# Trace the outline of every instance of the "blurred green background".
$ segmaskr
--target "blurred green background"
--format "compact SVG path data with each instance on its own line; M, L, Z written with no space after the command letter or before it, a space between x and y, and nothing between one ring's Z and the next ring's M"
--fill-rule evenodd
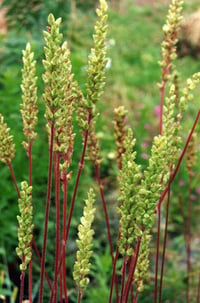
M109 4L109 31L107 43L108 49L107 59L106 88L98 109L101 114L97 121L97 133L100 139L102 162L102 174L114 238L116 238L115 229L117 218L115 213L116 201L116 176L117 172L115 154L115 147L112 124L114 108L123 104L128 110L128 125L133 128L136 139L137 161L145 167L148 163L148 157L153 136L158 133L158 122L159 90L157 86L161 74L158 62L161 58L160 46L163 37L162 27L165 22L169 1L137 0L111 0ZM5 18L1 17L0 42L0 111L3 115L14 136L17 152L13 165L18 184L23 180L28 178L28 163L25 152L22 147L23 136L22 129L22 121L19 110L22 101L20 88L22 61L22 50L30 40L37 61L39 120L37 128L38 136L33 148L34 223L38 246L41 250L48 161L48 152L47 137L45 132L44 105L42 99L43 84L41 77L43 70L42 62L43 56L43 37L42 32L46 26L48 13L52 12L57 17L62 17L62 30L64 37L69 43L74 76L84 92L88 54L92 46L92 37L95 20L95 8L98 2L93 0L66 1L62 0L53 1L4 0L0 12L5 12ZM186 169L181 168L179 175L173 185L170 211L169 246L167 253L167 264L163 302L184 302L186 285L185 252L183 233L183 219L180 213L180 198L182 207L185 211L188 197L188 175ZM11 282L6 274L0 286L0 294L10 295L13 291L13 286L19 286L18 262L15 252L17 240L17 223L16 216L18 212L17 197L7 166L0 165L0 273L10 274ZM92 280L92 286L87 293L86 302L106 302L109 292L109 274L111 267L105 233L101 204L98 197L97 206L99 210L97 219L95 224L96 234L94 246L95 251L91 276ZM192 191L194 203L192 212L193 226L192 232L194 241L193 259L195 266L193 282L196 292L196 272L199 268L199 229L198 225L199 211L199 152L200 146L197 138L196 149L196 165L193 169ZM71 238L68 249L69 261L69 269L74 260L75 244L74 237L79 217L82 212L83 200L86 196L85 188L95 181L93 168L90 163L86 161L77 198L78 202L72 224ZM184 82L192 73L200 71L200 59L189 56L177 59L177 68L180 75L180 87L184 86ZM183 139L186 138L200 104L199 96L200 90L196 89L195 98L184 118L183 131ZM47 261L47 271L52 272L54 248L50 240L54 238L55 222L55 211L53 206L50 215L48 254ZM75 178L81 150L81 136L75 124L76 137L75 142L75 149L72 165L73 177L70 183L69 194L69 200L73 190L73 182ZM186 0L184 6L184 16L199 8L199 1ZM149 283L139 302L150 302L151 296L152 278ZM37 294L39 265L36 260L35 271L35 294ZM69 282L72 300L75 292L73 283ZM154 244L152 244L152 257L154 253Z

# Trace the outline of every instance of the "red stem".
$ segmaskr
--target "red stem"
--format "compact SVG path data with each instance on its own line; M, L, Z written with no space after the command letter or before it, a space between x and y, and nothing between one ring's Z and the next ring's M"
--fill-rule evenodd
M166 247L167 239L168 223L169 212L170 196L170 187L169 187L167 199L166 211L165 226L164 234L163 247L162 255L161 266L160 282L159 293L159 303L161 303L162 297L162 293L163 279L164 269L165 259Z
M197 124L200 116L200 110L199 110L196 117L190 132L183 150L179 158L178 163L173 173L172 174L170 179L158 202L156 209L158 209L162 203L164 199L166 194L168 191L170 186L174 180L178 172L184 156L190 141Z
M33 142L29 142L28 151L29 168L29 186L32 186L32 148ZM31 261L29 263L29 283L28 281L29 285L29 303L32 303L32 258ZM32 240L30 244L31 250L32 253Z
M159 258L159 250L160 238L160 234L161 218L161 207L160 205L157 209L158 216L157 229L157 234L156 251L156 257L155 272L154 289L154 303L157 303L158 286L158 274Z
M69 213L68 221L66 229L66 233L65 244L66 245L68 238L70 227L73 211L75 203L76 196L78 188L80 178L82 170L84 165L84 161L86 150L88 138L89 130L87 129L85 132L84 142L81 159L79 165L79 167L76 180L75 186L72 199L71 205ZM92 116L92 112L93 111L89 110L88 115L88 129L89 128L91 121Z
M129 272L124 292L123 297L122 303L127 303L128 301L129 293L133 280L135 270L137 263L141 241L141 237L138 237L137 243L135 249L135 250L132 257L129 269Z
M191 196L191 176L189 176L188 193L188 212L187 229L187 233L186 237L187 243L186 241L187 251L187 303L191 302L190 301L190 296L189 292L190 286L190 278L191 260L190 262L191 256Z
M137 289L133 302L131 303L137 303L138 294L139 294L138 290Z
M160 118L159 129L159 133L162 134L163 120L163 111L164 97L165 91L166 81L164 80L162 80L160 91ZM161 77L164 78L164 76Z
M20 277L20 294L19 303L22 303L23 301L24 286L25 271L22 271Z
M7 163L7 165L10 171L12 179L18 195L18 198L20 198L20 193L16 180L15 176L11 163Z
M66 259L65 261L66 247L65 243L66 235L66 227L67 209L67 181L66 174L65 172L63 183L63 225L62 223L63 227L62 244L62 271L63 287L64 293L65 303L68 303L67 287L66 282Z
M37 246L35 242L34 237L32 240L32 244L37 256L40 263L41 266L41 257ZM50 290L52 291L52 288L50 280L47 274L46 269L44 272L46 280L48 284Z
M118 245L116 249L116 254L114 259L113 268L112 276L111 281L110 292L109 299L109 303L113 302L112 301L112 297L114 282L116 281L117 284L116 277L116 266L119 254L119 250ZM118 300L115 302L119 302L119 298L117 296L116 300ZM118 239L120 238L119 236Z
M125 256L123 259L122 272L121 287L121 294L120 303L122 303L124 288L125 284L126 272L126 268L127 264Z
M79 288L78 294L77 303L80 303L81 301L82 296L82 292Z
M78 188L80 178L82 170L84 165L84 161L86 150L88 138L89 130L90 125L92 117L92 109L88 110L88 128L85 132L83 149L82 152L81 159L79 163L79 168L77 174L74 190L71 203L67 225L65 233L65 246L67 243L70 227L71 221L75 203L76 196ZM61 254L60 261L58 268L58 272L60 271L62 264L63 254ZM40 301L39 303L41 303Z
M198 277L198 282L197 295L197 303L200 303L200 273Z
M105 218L107 230L108 241L109 243L110 253L112 260L112 265L114 265L113 245L112 243L111 230L109 220L106 203L103 190L103 186L101 181L100 172L100 165L96 163L95 168L97 181L99 186L99 190L102 202ZM115 279L115 287L117 302L119 301L118 286L116 279L116 276Z
M60 186L60 181L59 170L60 158L59 154L56 153L55 156L55 194L56 212L56 238L55 257L55 264L54 281L54 285L53 290L54 288L54 303L58 302L57 301L57 293L58 275L58 267L59 261L60 243L60 200L60 194L59 190Z
M42 255L41 264L40 287L39 292L39 303L42 303L43 295L43 284L44 280L45 264L46 247L47 243L47 239L48 223L49 215L50 201L51 195L52 175L53 155L53 151L54 131L54 126L53 122L51 126L50 137L49 157L48 182L47 187L46 207L45 212L44 234L43 241Z
M114 263L113 248L112 239L110 229L111 231L110 226L109 219L108 215L107 208L104 195L102 181L101 183L100 172L100 165L98 164L95 165L96 176L99 187L100 194L104 211L105 218L107 230L108 239L109 243L111 257L112 259L112 263Z

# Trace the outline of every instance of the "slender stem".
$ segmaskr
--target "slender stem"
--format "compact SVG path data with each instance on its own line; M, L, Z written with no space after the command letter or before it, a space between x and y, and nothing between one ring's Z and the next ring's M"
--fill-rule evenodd
M164 269L165 259L166 247L167 239L168 223L169 212L170 196L170 187L169 187L167 199L166 211L165 224L164 236L163 245L162 257L161 264L161 270L160 279L159 296L159 303L161 303L162 297L162 293L163 279Z
M159 206L157 210L158 216L157 229L157 233L156 250L156 256L155 271L154 288L154 303L157 303L158 286L158 275L159 259L159 252L160 238L160 234L161 218L161 207Z
M20 294L19 303L22 303L23 301L24 287L24 281L25 275L25 271L22 271L20 277Z
M109 299L109 303L113 302L112 301L112 296L114 283L116 280L116 266L119 254L119 250L118 245L116 249L116 254L114 259L113 268L111 281L110 292ZM119 302L119 297L117 297L116 300L116 302ZM118 240L120 237L119 235Z
M198 280L197 293L197 301L195 302L200 303L200 272L198 276Z
M43 241L42 257L41 262L41 271L40 280L39 299L39 303L42 303L43 295L43 284L44 280L45 262L46 249L47 241L48 223L49 215L50 201L51 195L52 175L53 155L53 150L54 130L54 126L53 122L51 126L50 137L49 157L48 182L47 187L46 207L45 212L44 234Z
M29 142L28 151L29 170L29 186L32 186L32 146L33 142ZM29 277L28 281L29 287L29 303L32 303L32 258L31 261L29 263ZM31 250L31 254L32 252L32 240L30 244Z
M17 192L18 196L19 198L20 196L20 191L17 184L15 176L11 163L7 163L7 165L10 171L13 182Z
M41 266L41 257L36 243L34 237L32 240L32 244L37 256L40 263ZM52 291L52 288L50 280L47 274L46 270L44 270L44 274L50 290Z
M60 199L60 195L59 191L60 185L59 166L60 162L60 158L59 154L56 153L55 156L55 194L56 212L56 238L55 257L55 263L54 282L54 303L58 302L57 301L57 293L58 275L58 268L59 260L60 242Z
M127 282L126 283L124 292L123 297L122 303L127 303L128 301L129 293L133 280L135 270L137 263L141 241L141 237L138 237L137 243L135 249L135 250L132 257L130 266L128 276Z
M84 160L87 146L89 130L90 125L92 117L92 109L88 110L88 128L85 132L83 148L80 163L79 161L79 166L75 183L75 185L72 198L71 205L69 213L68 220L65 233L65 238L64 242L66 246L68 238L71 222L72 216L74 208L77 192L80 178L81 174L84 164ZM58 268L58 272L60 271L62 264L63 255L61 254L60 258L60 262ZM41 303L40 301L39 303Z
M66 227L67 209L67 179L66 174L65 172L63 183L63 221L62 226L63 224L62 244L62 272L63 286L65 303L68 303L67 287L66 282L66 259L65 261L66 247L65 243L66 235Z
M112 243L111 230L109 220L106 203L103 190L103 186L101 181L100 172L100 166L99 164L95 164L95 169L97 181L99 186L99 190L102 202L104 213L106 224L107 229L107 233L109 245L111 258L112 258L112 265L114 265L113 245ZM118 289L118 285L116 279L115 277L115 288L117 301L119 298Z
M124 288L125 285L126 271L127 262L125 256L124 258L122 268L122 272L121 287L121 296L120 303L122 303Z
M137 303L138 294L139 294L138 290L136 290L136 293L134 299L132 303Z
M103 190L103 187L100 176L100 165L96 163L95 168L97 180L99 187L100 194L104 211L105 218L107 230L108 239L109 243L110 252L112 260L112 263L114 263L113 248L112 239L110 229L111 231L109 220L107 209L106 203Z
M68 221L66 229L66 234L65 245L66 245L68 238L70 227L73 211L75 203L76 196L78 188L80 178L82 170L84 165L84 161L86 150L87 145L88 137L89 132L88 129L85 131L84 142L81 159L79 165L79 167L75 184L75 186L72 198L71 205L69 213ZM92 116L92 112L90 109L88 112L88 128L89 128L91 121Z
M81 301L82 296L82 292L79 288L78 293L77 303L80 303Z
M188 137L186 141L186 143L182 152L179 158L178 163L173 173L172 174L170 179L161 196L158 202L156 209L158 209L162 203L164 199L166 194L168 191L170 186L174 180L178 172L184 156L186 152L188 146L194 131L198 122L200 115L200 110L199 110L194 121L193 125L191 129Z
M186 243L187 247L187 303L191 302L190 301L190 279L191 261L191 225L191 176L189 176L188 193L188 212L187 229L187 233L186 237L187 241Z

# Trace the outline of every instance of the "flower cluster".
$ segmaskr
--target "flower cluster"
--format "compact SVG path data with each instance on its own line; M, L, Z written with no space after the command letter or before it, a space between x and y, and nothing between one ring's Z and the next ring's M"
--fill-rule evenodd
M97 15L99 18L96 23L95 28L95 34L93 35L94 43L94 48L92 48L91 53L88 59L88 71L87 69L88 77L88 81L86 86L87 98L87 104L88 108L92 108L97 102L102 94L103 90L105 77L106 55L106 47L107 23L107 4L105 0L100 0L100 7L96 11Z
M180 27L180 23L182 19L181 13L182 11L183 1L181 0L172 0L172 3L170 4L168 13L166 23L163 27L164 37L164 42L163 40L161 47L162 45L161 53L162 51L162 60L160 64L162 68L162 80L167 80L168 77L172 68L172 63L176 58L177 54L176 53L176 47L177 43L178 31Z
M10 135L10 129L8 128L6 123L4 123L4 118L1 113L0 116L0 161L8 165L10 164L15 156L16 151L15 150L15 145L13 142L13 137L14 136Z
M89 261L90 257L92 254L92 249L91 251L92 245L92 240L94 232L91 228L92 223L94 219L94 217L95 209L93 205L95 196L93 191L91 188L88 193L88 198L85 202L85 206L84 208L83 215L81 218L81 223L78 227L78 236L77 245L79 250L77 252L77 259L74 265L73 277L78 287L81 292L86 288L88 283L89 283L89 279L87 276L90 270L90 265Z
M133 254L134 246L138 236L141 236L142 232L138 223L138 221L140 222L144 212L143 210L143 206L140 202L139 191L141 178L142 176L140 169L140 166L135 163L136 152L133 151L135 143L135 139L133 139L133 134L131 129L128 129L128 135L126 136L124 144L125 152L122 156L122 170L120 170L119 179L119 185L120 191L118 199L120 202L119 212L120 218L120 239L118 244L120 253L125 256L130 256Z
M74 135L73 133L72 118L74 107L73 80L73 75L71 72L71 62L69 57L70 53L66 42L62 43L62 35L59 30L61 19L55 20L54 16L51 13L48 18L49 25L48 30L44 32L45 46L44 50L45 52L45 60L42 61L45 68L45 74L42 76L45 84L45 92L43 96L46 103L46 111L45 115L48 123L48 130L53 124L54 128L54 143L53 150L58 153L64 158L64 162L61 166L61 170L66 169L70 163L73 150Z
M32 194L32 187L28 186L27 182L25 181L21 183L20 199L19 197L18 202L20 212L20 216L16 216L19 224L18 233L18 246L16 249L17 254L21 260L22 262L20 266L20 271L25 271L32 257L31 246L30 246L32 239L33 225L32 220L33 216L32 197L31 192Z
M37 88L36 84L37 78L35 75L36 70L35 66L37 61L33 61L33 58L34 54L31 50L30 44L28 43L25 50L23 50L23 66L24 64L22 71L22 85L21 83L22 97L23 102L21 105L21 111L23 122L23 129L27 142L23 142L24 147L27 149L28 147L28 143L33 142L35 139L37 135L35 131L35 127L37 123L37 115L38 111L37 104Z

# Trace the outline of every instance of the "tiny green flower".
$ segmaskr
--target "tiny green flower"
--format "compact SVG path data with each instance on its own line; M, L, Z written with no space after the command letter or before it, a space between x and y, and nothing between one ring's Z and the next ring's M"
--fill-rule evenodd
M91 228L92 223L94 219L94 217L95 209L93 205L95 196L93 191L91 188L88 193L88 198L85 202L85 206L84 208L83 215L81 218L81 222L79 226L78 227L78 238L77 243L78 249L74 266L73 276L78 288L82 292L87 286L89 282L89 278L87 276L90 270L90 268L91 264L90 264L89 260L92 254L92 240L94 232Z
M20 216L16 216L19 224L18 233L18 246L16 249L17 254L21 260L22 262L20 266L20 271L25 271L32 257L31 245L30 245L32 241L33 223L32 222L33 216L32 197L31 192L32 194L32 187L27 185L29 184L25 181L21 182L21 186L20 197L18 200L19 209L20 213Z

